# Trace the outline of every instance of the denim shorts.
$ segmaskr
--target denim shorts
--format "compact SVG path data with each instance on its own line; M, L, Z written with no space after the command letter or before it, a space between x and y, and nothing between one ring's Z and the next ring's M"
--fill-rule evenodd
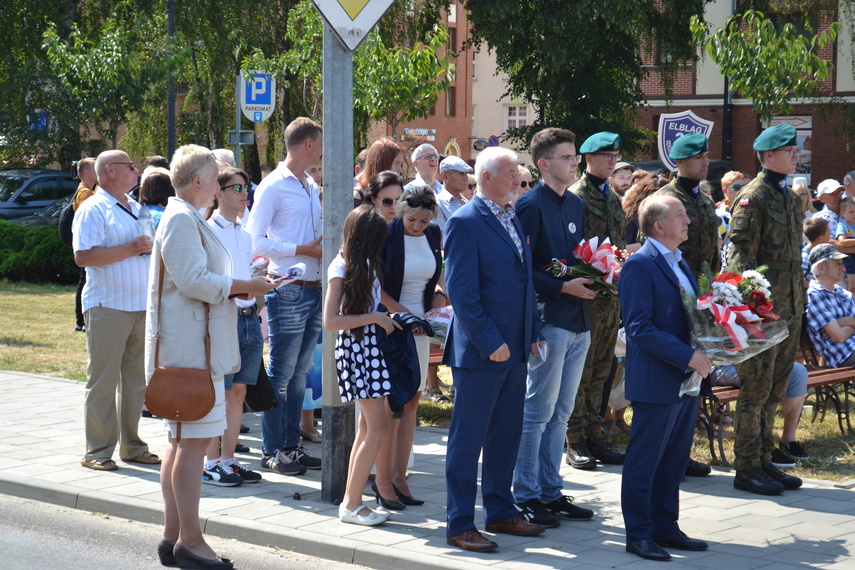
M255 312L249 315L239 316L237 321L238 333L238 341L240 346L241 368L237 373L224 376L225 390L231 389L233 382L248 385L256 385L262 361L263 347L263 340L259 318Z

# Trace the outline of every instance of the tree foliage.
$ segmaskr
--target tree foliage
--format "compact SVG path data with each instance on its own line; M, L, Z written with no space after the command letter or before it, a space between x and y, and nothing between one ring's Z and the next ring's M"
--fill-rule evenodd
M801 34L793 24L785 23L779 28L760 12L750 10L729 17L723 27L710 34L707 25L698 17L692 17L691 28L694 40L718 66L723 76L729 78L733 90L748 98L764 123L779 114L791 114L794 100L816 94L821 83L830 77L834 63L821 57L816 52L837 39L841 26L836 21L821 33L806 36Z
M648 74L642 63L643 49L656 47L667 88L680 65L694 57L688 25L690 16L702 13L707 0L663 0L656 2L640 0L581 0L574 2L555 0L465 0L472 26L472 45L486 44L485 48L495 51L498 69L509 76L509 95L519 100L530 101L537 110L538 119L534 124L508 133L526 143L536 131L547 126L570 128L582 139L598 131L608 130L621 134L623 150L628 153L639 150L647 141L650 132L637 126L636 108L645 102L640 83Z

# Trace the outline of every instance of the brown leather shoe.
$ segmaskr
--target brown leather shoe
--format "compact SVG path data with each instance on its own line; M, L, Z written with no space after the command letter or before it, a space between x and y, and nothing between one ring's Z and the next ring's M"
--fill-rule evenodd
M497 543L487 539L477 529L472 529L452 537L447 538L448 545L456 546L462 549L477 552L490 552L495 551L498 547Z
M516 515L506 520L498 523L485 526L485 531L493 533L503 533L520 536L531 536L540 534L544 532L545 528L540 525L527 522L521 515Z

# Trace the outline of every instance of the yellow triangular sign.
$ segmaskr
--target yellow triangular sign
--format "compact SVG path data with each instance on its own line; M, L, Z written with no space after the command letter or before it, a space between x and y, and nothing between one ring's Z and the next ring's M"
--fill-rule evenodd
M369 0L338 0L338 2L342 7L351 19L351 20L355 20L356 18L363 9L368 4Z

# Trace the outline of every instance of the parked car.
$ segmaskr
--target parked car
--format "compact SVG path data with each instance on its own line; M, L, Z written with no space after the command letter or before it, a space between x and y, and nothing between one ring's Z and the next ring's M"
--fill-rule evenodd
M34 228L38 227L57 226L59 222L59 217L64 208L74 199L74 192L58 200L35 214L14 219L9 221L22 226Z
M710 160L709 171L708 169L707 180L712 184L713 188L712 196L715 201L719 201L723 199L723 192L721 188L721 177L733 169L732 161L718 160ZM649 172L657 173L663 170L667 170L663 162L659 160L647 160L643 161L629 161L633 168L645 170Z
M68 170L26 169L1 169L0 174L0 219L9 220L35 214L58 200L75 192L78 184Z

